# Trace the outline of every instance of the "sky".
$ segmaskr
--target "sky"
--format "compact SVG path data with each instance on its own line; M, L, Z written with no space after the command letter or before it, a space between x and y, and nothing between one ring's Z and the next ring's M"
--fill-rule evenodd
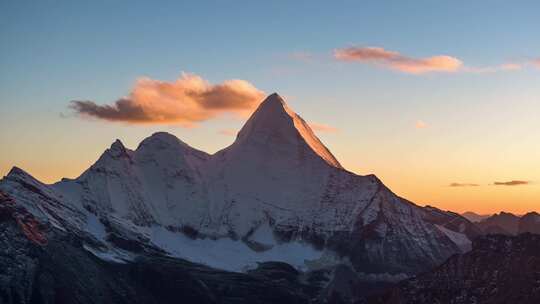
M194 147L213 154L233 142L234 134L265 95L277 91L312 127L345 168L359 174L375 174L397 194L417 203L460 212L471 210L479 213L540 211L540 38L540 2L534 1L268 1L0 1L0 176L16 165L47 184L65 177L78 177L117 138L133 150L141 140L157 131L167 131Z

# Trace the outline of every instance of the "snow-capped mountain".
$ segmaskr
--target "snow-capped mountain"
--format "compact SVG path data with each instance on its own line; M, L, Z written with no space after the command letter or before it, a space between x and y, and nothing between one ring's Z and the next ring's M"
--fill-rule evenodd
M76 179L66 179L51 185L41 183L22 170L15 167L0 183L0 189L40 222L51 227L84 235L93 240L85 247L100 258L120 261L134 256L138 245L149 246L175 256L227 270L243 270L263 261L284 261L300 269L311 269L341 264L350 265L357 273L371 275L406 276L429 268L442 262L452 254L467 250L475 233L468 226L469 222L459 215L420 207L395 195L374 175L361 176L347 171L317 137L304 120L290 109L279 95L273 93L263 101L241 130L233 144L213 155L194 149L171 134L156 133L142 141L135 150L128 149L117 139L88 170ZM449 218L462 220L462 225L449 225Z

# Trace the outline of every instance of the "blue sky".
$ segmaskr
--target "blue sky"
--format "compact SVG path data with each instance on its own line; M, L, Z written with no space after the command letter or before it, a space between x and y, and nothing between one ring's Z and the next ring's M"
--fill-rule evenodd
M473 202L471 209L493 211L486 205L494 198L489 190L444 188L450 182L467 181L484 184L511 179L540 180L540 166L535 158L540 152L537 136L540 98L540 70L527 63L540 57L540 3L536 1L345 1L341 2L289 1L256 2L244 1L150 2L145 1L0 1L0 105L2 115L0 141L8 144L1 153L0 173L5 174L14 164L49 182L64 176L77 176L117 137L133 148L143 138L158 130L167 130L191 145L209 152L225 147L235 138L219 135L219 130L240 128L244 121L225 116L200 123L197 128L186 129L175 125L138 125L82 119L71 113L67 106L70 100L92 100L99 104L109 104L129 93L137 79L144 76L163 81L175 81L182 71L194 73L212 83L233 79L244 79L267 94L276 91L287 98L289 105L309 121L331 125L340 132L319 134L323 140L346 167L361 174L376 173L398 193L418 202L464 209L463 200ZM376 65L334 60L334 50L353 46L376 46L414 58L446 55L458 58L467 67L481 68L510 63L523 64L522 70L487 73L431 73L412 75ZM533 185L497 194L501 201L492 208L527 211L540 199L539 187ZM420 131L414 127L419 120L428 126ZM507 206L509 199L519 206Z

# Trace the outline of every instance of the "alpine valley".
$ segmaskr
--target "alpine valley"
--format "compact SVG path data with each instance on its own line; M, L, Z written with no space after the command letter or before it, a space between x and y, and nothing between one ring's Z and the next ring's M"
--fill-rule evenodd
M396 294L414 298L414 290L430 286L433 277L468 273L455 269L461 265L482 260L481 255L490 246L501 247L513 237L485 239L483 230L459 214L430 207L421 207L393 193L374 175L361 176L346 170L317 137L306 122L291 109L279 95L273 93L264 100L239 132L233 144L212 155L195 149L169 133L156 133L143 140L135 150L128 149L117 139L90 168L75 179L65 179L53 184L44 184L16 166L0 182L0 303L345 303L368 301L366 297L388 286L397 286L392 296L373 298L378 303L397 303ZM509 251L517 255L520 248L537 248L526 243L533 238L523 238L513 242L520 247ZM493 303L480 298L473 302L460 302L456 300L451 303ZM427 292L421 303L450 303L431 301ZM409 287L420 279L423 287ZM492 274L494 265L485 266Z

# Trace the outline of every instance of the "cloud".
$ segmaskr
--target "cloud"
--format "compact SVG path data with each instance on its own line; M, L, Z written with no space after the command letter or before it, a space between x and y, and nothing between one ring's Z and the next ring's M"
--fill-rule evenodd
M480 186L479 184L471 183L459 183L456 182L449 184L449 187L476 187Z
M499 70L507 70L505 71L514 70L521 70L523 68L522 64L516 63L507 63L499 65Z
M348 47L334 50L334 57L338 60L349 62L371 63L380 65L402 72L412 74L420 74L432 72L457 72L463 65L462 61L454 57L445 55L441 55L423 58L414 58L402 55L398 52L386 50L380 47Z
M515 180L511 180L513 181L498 182L494 182L493 185L498 186L512 186L527 185L532 183L529 181ZM449 187L476 187L480 186L479 184L471 183L462 183L454 182L450 184L449 183Z
M415 58L403 55L395 51L390 51L380 47L360 47L354 47L342 48L334 50L334 58L341 61L350 62L370 63L385 67L405 73L414 74L420 74L438 72L444 72L448 73L457 72L475 73L479 74L500 72L505 71L515 71L523 69L524 64L520 63L510 62L492 66L477 67L475 66L467 66L458 58L446 55L440 55L423 58ZM536 64L540 69L540 58Z
M109 121L116 121L134 124L178 124L185 127L189 127L195 124L215 117L225 113L230 113L246 115L262 101L264 93L245 80L228 80L218 84L212 84L197 75L183 73L178 79L172 82L161 81L145 78L137 80L134 87L128 95L115 101L111 104L99 105L92 101L76 100L70 102L69 107L79 115Z
M428 125L424 122L420 120L418 120L415 124L415 128L418 129L423 129L428 127Z
M538 58L533 60L532 59L531 64L534 66L540 69L540 58Z
M504 71L515 71L523 69L523 65L518 63L504 63L506 64L501 64L496 66L478 67L465 67L464 66L463 71L473 73L492 73Z
M317 123L313 122L308 123L308 124L312 130L316 131L314 132L329 133L336 133L340 131L336 128L326 124Z
M218 131L218 134L228 136L236 136L238 131L237 130L229 129L223 129Z
M494 182L493 186L494 185L499 186L510 186L527 185L531 183L529 181L515 180L511 180L513 181L499 182Z

